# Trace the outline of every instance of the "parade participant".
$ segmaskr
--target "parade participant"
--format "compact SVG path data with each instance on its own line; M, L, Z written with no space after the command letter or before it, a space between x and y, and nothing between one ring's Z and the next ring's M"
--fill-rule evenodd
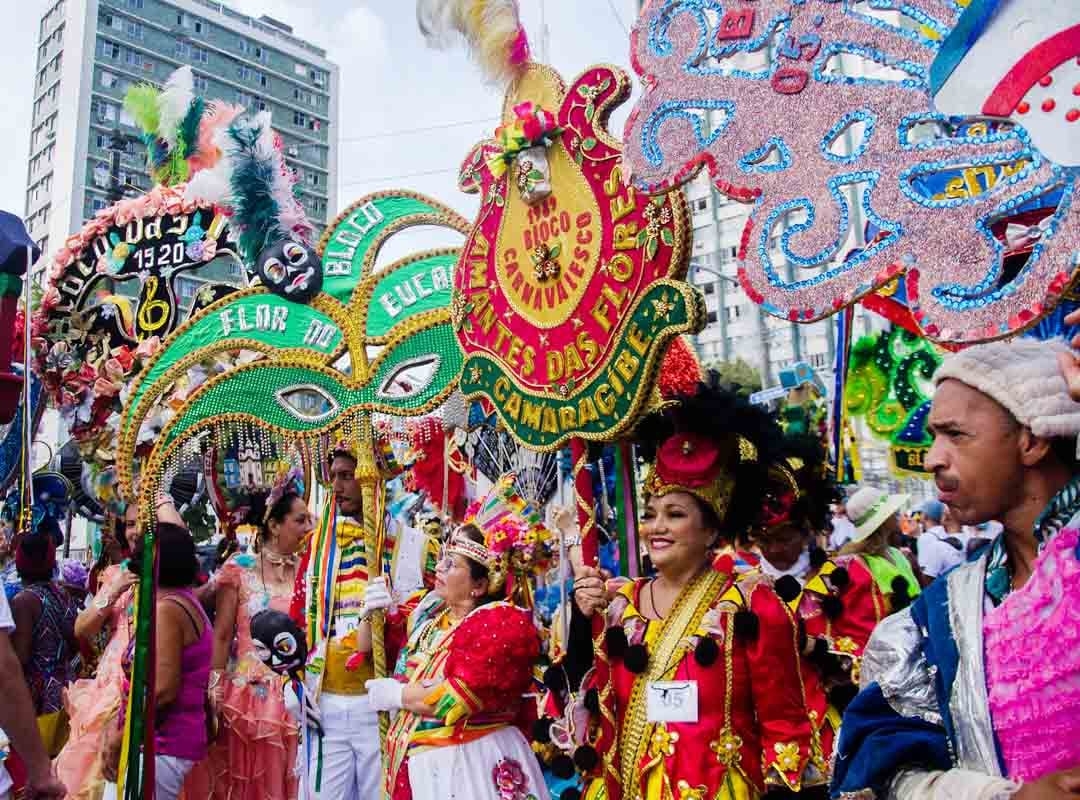
M1004 524L1004 532L974 558L929 586L911 608L882 622L863 655L862 691L849 707L841 734L833 792L835 796L898 798L1066 798L1080 795L1080 718L1076 714L1076 676L1080 671L1080 626L1075 613L1080 597L1079 529L1080 477L1076 462L1076 438L1080 431L1080 404L1069 397L1057 360L1070 354L1063 343L1020 339L976 346L948 355L935 375L936 391L927 425L935 440L926 457L943 501L962 524L974 525L994 518Z
M58 774L74 800L97 800L101 795L103 784L101 754L102 739L107 728L116 718L121 705L124 679L121 662L129 643L133 613L133 590L138 578L123 563L110 566L101 574L100 587L89 607L80 613L75 623L75 634L82 641L91 641L101 636L106 640L97 669L92 677L76 681L68 687L64 701L69 721L69 738L55 761ZM136 507L132 504L125 511L120 532L129 551L140 536ZM161 495L156 501L157 521L178 524L182 521L169 496Z
M932 500L923 505L923 517L926 529L917 537L916 549L919 566L924 575L932 579L937 577L951 568L965 562L967 553L966 544L970 537L940 501Z
M828 547L831 552L839 552L854 536L855 528L847 514L846 501L839 501L833 505L831 521L832 530L828 539Z
M312 528L311 515L305 502L302 472L296 469L278 477L267 498L251 504L251 522L259 526L257 555L239 554L232 556L217 573L217 595L214 634L213 670L210 675L210 702L217 717L219 733L205 761L197 765L184 785L187 796L228 800L286 800L297 797L296 764L297 724L285 709L280 678L264 665L251 636L251 618L266 607L287 613L294 589L299 549Z
M101 530L100 537L100 554L91 568L86 589L91 596L96 595L101 586L100 579L105 570L114 565L120 564L127 556L128 550L123 535L123 517L110 517Z
M594 725L580 726L575 702L553 728L570 726L586 737L573 753L575 765L588 776L586 798L662 800L671 797L725 800L760 797L771 790L802 791L824 784L827 757L816 740L801 677L797 620L758 570L738 572L730 555L713 560L713 549L721 539L736 539L759 517L768 464L775 461L781 436L776 422L764 411L718 387L714 374L709 385L638 428L644 454L653 462L643 487L647 498L640 532L657 573L655 578L626 582L612 596L597 569L581 569L575 584L575 618L565 668L572 688L585 667L592 670L577 695L593 714Z
M830 503L838 492L831 478L820 438L786 436L780 459L770 466L762 519L752 535L761 557L758 568L772 581L774 591L799 617L807 639L802 648L804 685L824 754L831 754L843 710L857 692L860 658L873 630L889 606L869 569L856 556L827 556L825 552L812 546L816 532L827 529Z
M43 740L50 756L55 756L63 745L66 734L62 692L76 678L72 665L79 651L74 634L74 624L79 611L69 594L52 579L56 564L56 545L50 536L34 532L20 538L16 552L16 565L23 587L11 604L16 627L12 640L30 690Z
M151 707L155 711L154 748L154 800L175 800L179 795L188 772L206 756L208 743L207 696L213 644L213 626L193 591L199 568L195 544L187 528L171 523L158 523L155 532L158 561L156 578L154 687L155 693ZM115 722L107 726L102 755L104 777L111 782L105 787L104 800L115 798L115 783L120 762L124 720L122 712ZM129 568L139 578L143 567L144 539L139 538L133 549ZM134 656L134 640L130 639L123 661L125 676L125 696Z
M370 658L346 664L358 651L358 629L361 624L370 563L365 550L361 488L356 474L357 458L347 446L339 446L331 453L329 469L333 495L300 561L290 614L308 637L309 656L306 680L310 694L316 698L320 729L310 728L308 733L317 739L311 763L307 763L310 796L347 800L364 800L378 796L381 775L378 718L369 701L364 682L374 677Z
M523 543L524 526L505 518L483 532L473 524L465 524L452 536L438 565L435 588L408 617L408 640L400 655L395 678L369 681L373 705L380 710L400 710L388 735L389 768L384 791L395 800L447 800L452 797L496 797L511 789L516 797L546 800L548 794L541 772L526 738L514 724L532 680L532 668L539 655L539 638L530 613L504 600L515 582L511 574L514 548Z
M5 700L0 706L0 744L6 744L9 738L14 751L18 753L25 778L22 795L31 800L51 800L66 797L66 788L55 776L36 723L34 705L24 679L20 661L9 638L16 628L6 596L0 591L0 694ZM0 798L8 800L13 782L4 765L0 762Z
M890 602L890 612L906 607L912 599L918 595L921 586L928 581L922 578L917 565L909 555L899 547L900 533L899 511L909 502L909 495L890 495L878 488L866 486L859 489L849 498L847 505L848 513L856 527L856 533L852 541L841 550L841 554L857 556L873 574L881 591L886 594Z

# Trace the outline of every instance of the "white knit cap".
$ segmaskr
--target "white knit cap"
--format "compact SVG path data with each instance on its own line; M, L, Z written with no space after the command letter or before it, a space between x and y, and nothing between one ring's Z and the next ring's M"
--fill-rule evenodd
M947 379L955 379L990 397L1011 413L1018 422L1027 427L1037 436L1045 438L1072 438L1080 434L1080 404L1070 398L1058 361L1058 353L1072 352L1065 342L1059 339L1041 341L1026 337L978 345L947 355L933 378L935 386Z

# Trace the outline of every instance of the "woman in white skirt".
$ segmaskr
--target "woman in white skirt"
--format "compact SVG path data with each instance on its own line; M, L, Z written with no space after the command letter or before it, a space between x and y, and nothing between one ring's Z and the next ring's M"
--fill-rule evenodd
M436 587L408 616L406 643L397 662L396 677L367 682L370 701L377 710L398 710L387 740L390 764L386 777L386 793L394 800L550 800L539 766L524 735L516 724L539 652L539 639L530 613L500 598L506 597L512 540L525 531L503 519L485 534L475 525L465 524L451 538L437 567Z

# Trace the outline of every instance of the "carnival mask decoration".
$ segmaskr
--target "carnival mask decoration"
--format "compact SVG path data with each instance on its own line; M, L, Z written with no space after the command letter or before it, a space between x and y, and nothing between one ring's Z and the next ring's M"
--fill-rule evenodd
M323 279L322 261L315 250L302 243L287 239L264 248L257 261L256 272L262 283L272 292L285 299L299 303L307 303L321 290Z
M287 614L273 609L266 609L257 613L251 620L250 627L257 655L264 664L277 674L295 676L302 671L307 659L307 645L305 635Z

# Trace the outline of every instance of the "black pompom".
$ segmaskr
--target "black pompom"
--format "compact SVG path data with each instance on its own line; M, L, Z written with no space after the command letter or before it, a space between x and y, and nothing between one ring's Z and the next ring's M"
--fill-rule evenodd
M589 712L593 714L599 714L600 708L598 692L596 688L590 688L586 693L584 699L584 705Z
M576 787L568 787L559 795L559 800L580 800L582 796L581 791Z
M824 661L829 654L828 642L824 638L816 637L811 651L810 658L814 663L820 663Z
M536 720L532 726L532 737L535 742L542 744L548 744L551 740L551 728L553 721L551 717L543 716Z
M815 548L810 551L810 564L813 569L820 569L828 559L828 555L825 550Z
M583 773L589 773L599 764L599 755L596 749L590 745L585 744L579 747L574 751L573 761L574 765Z
M843 602L839 597L830 594L823 597L821 601L822 610L826 617L831 620L837 619L843 612L844 607Z
M757 639L759 634L759 621L755 613L749 610L744 609L737 612L734 617L734 629L737 637L741 639L751 641Z
M647 669L649 656L647 648L642 644L627 646L623 659L624 664L628 670L636 674L642 673Z
M842 713L858 693L858 687L851 683L842 683L830 689L827 693L829 703Z
M850 583L850 576L847 569L843 567L837 567L829 576L830 583L839 591L843 591Z
M564 754L560 754L551 762L551 771L558 779L565 780L572 778L576 773L574 760Z
M606 629L605 634L605 643L608 654L613 658L622 658L628 646L628 643L625 631L622 626L611 626Z
M906 577L898 575L891 580L891 593L907 595L909 594L909 583Z
M568 691L568 685L565 672L560 666L553 666L545 670L543 677L544 685L551 691L555 693L562 693Z
M796 623L797 627L797 648L800 653L804 654L808 653L809 638L805 626L805 622L801 617L797 617Z
M798 580L790 575L784 575L775 581L774 588L777 594L785 603L789 603L796 599L802 591L802 587Z
M713 638L708 636L704 636L700 638L695 650L695 659L700 666L704 667L708 667L715 663L720 653L719 647Z

